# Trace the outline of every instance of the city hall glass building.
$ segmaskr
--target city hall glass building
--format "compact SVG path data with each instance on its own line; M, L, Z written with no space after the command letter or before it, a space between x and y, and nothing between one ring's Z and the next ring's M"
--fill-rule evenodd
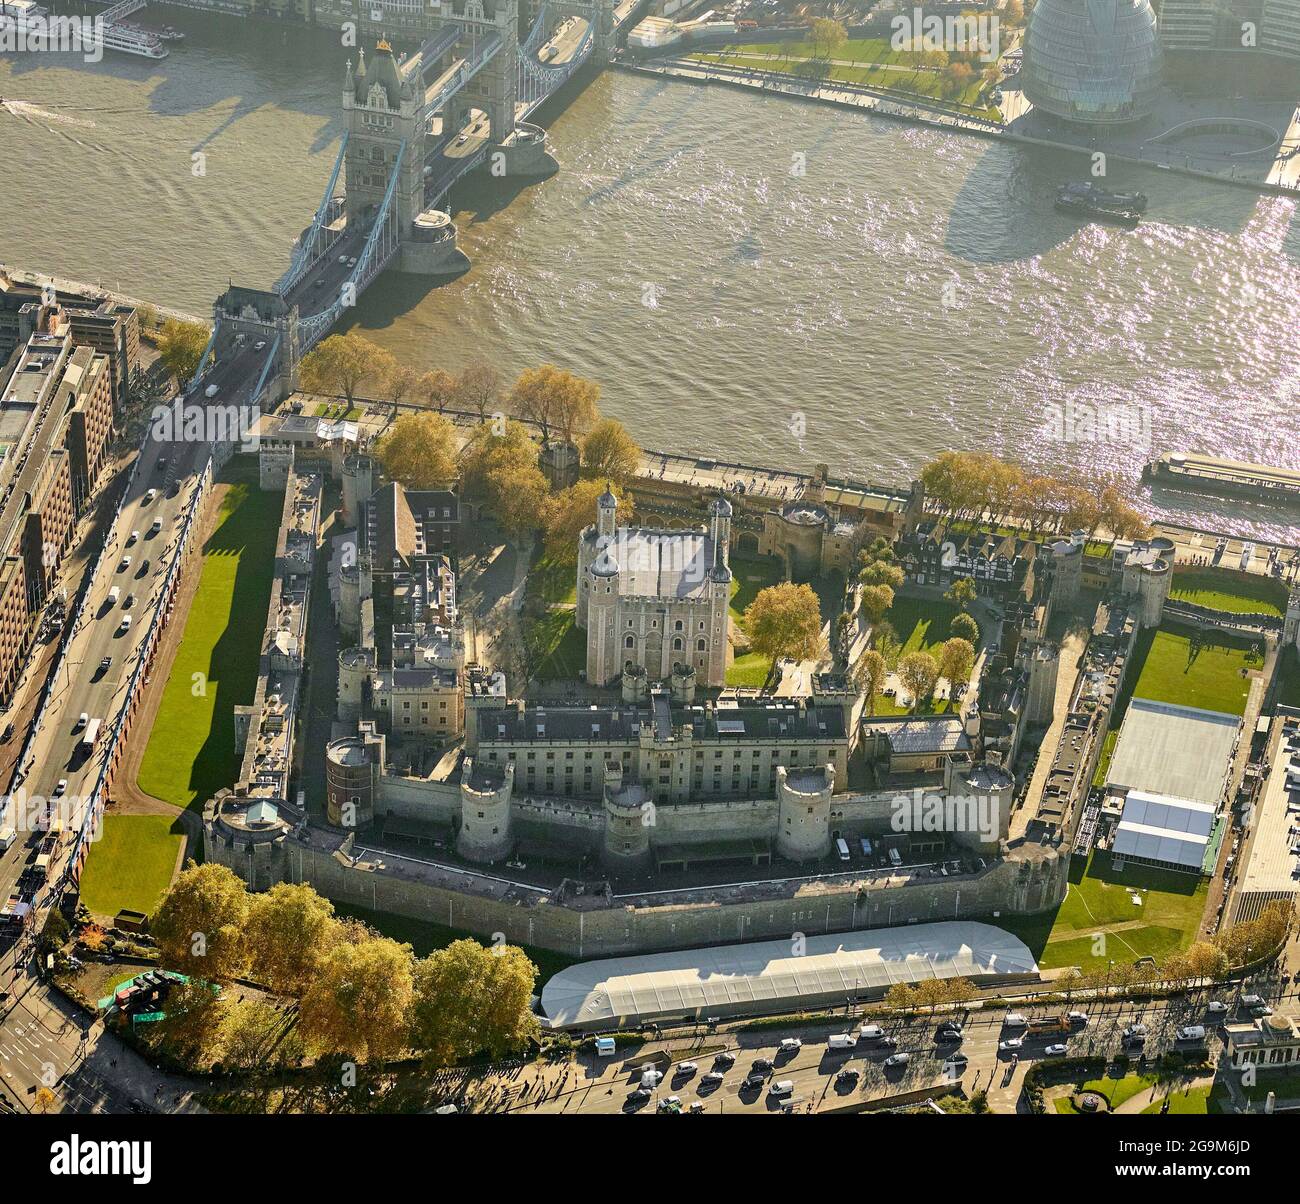
M1153 112L1161 82L1162 54L1150 0L1039 0L1029 19L1025 40L1022 79L1025 94L1037 110L1072 122L1090 125L1114 125L1140 120Z

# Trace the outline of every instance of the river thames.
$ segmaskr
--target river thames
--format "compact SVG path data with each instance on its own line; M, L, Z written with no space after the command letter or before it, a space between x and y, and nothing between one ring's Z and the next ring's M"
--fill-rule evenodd
M542 112L561 171L542 183L470 181L452 196L469 273L444 285L390 273L362 299L354 325L419 369L487 359L507 377L544 359L601 382L602 406L648 446L797 468L828 461L833 471L901 485L933 453L952 446L994 450L1045 471L1115 467L1135 478L1143 460L1167 450L1195 450L1300 468L1300 229L1295 202L1155 172L1114 169L1110 183L1150 194L1149 217L1136 232L1079 223L1052 210L1055 185L1080 174L1084 161L792 102L605 71ZM166 9L164 19L189 33L161 64L112 54L90 66L73 57L7 55L0 63L0 162L7 168L0 261L89 281L204 315L228 280L267 287L285 268L292 240L314 211L338 147L343 62L348 54L331 34ZM1181 502L1162 494L1146 508L1189 523L1224 515L1262 535L1296 535L1284 516L1233 503Z

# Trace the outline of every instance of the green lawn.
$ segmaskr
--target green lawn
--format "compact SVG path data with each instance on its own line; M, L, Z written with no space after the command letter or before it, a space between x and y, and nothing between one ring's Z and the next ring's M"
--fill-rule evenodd
M1067 896L1055 913L1024 917L1002 917L991 921L1017 934L1030 948L1044 970L1077 965L1084 973L1106 968L1109 961L1129 965L1143 955L1159 959L1192 943L1206 902L1207 885L1197 877L1128 864L1121 873L1114 870L1109 852L1095 851L1084 870L1072 865ZM1131 890L1140 891L1142 905L1133 904Z
M736 656L726 672L725 684L731 686L762 687L766 681L771 667L771 661L767 656L752 652Z
M535 631L546 652L534 676L539 680L577 680L579 672L586 669L586 632L575 625L575 610L560 607L551 611L535 622Z
M1288 594L1287 588L1282 582L1253 574L1241 575L1214 569L1201 569L1196 571L1176 573L1170 593L1171 598L1232 613L1261 613L1280 616L1285 613Z
M762 589L778 584L784 579L780 563L776 560L764 558L743 558L732 556L729 562L732 574L730 606L730 617L739 625L743 620L743 613Z
M557 558L544 550L539 542L533 562L529 569L525 594L530 598L538 598L549 604L576 604L576 561L572 559Z
M216 789L233 784L240 758L234 735L234 707L251 703L255 692L261 641L274 568L274 551L284 494L259 490L256 483L257 468L231 465L221 479L231 482L221 504L217 527L204 547L201 576L140 769L138 781L142 790L179 808L200 807Z
M901 655L918 650L935 654L951 635L950 624L960 609L950 603L937 599L923 599L898 596L883 618L893 626L902 644Z
M124 908L150 914L170 882L183 839L178 820L170 815L110 815L105 817L101 838L92 846L81 879L81 900L92 913L111 917Z
M947 95L947 83L943 72L920 66L918 52L894 50L886 39L850 39L835 49L826 61L820 60L814 47L808 42L744 43L726 47L718 52L702 52L686 56L698 61L847 82L913 95L969 108L978 106L981 89L978 75L957 95ZM981 115L996 116L996 111L979 108Z
M1205 1115L1218 1109L1211 1106L1212 1086L1206 1085L1184 1090L1175 1090L1170 1093L1168 1115ZM1161 1114L1165 1098L1161 1097L1142 1109L1142 1114Z
M1142 668L1130 696L1237 715L1244 713L1250 684L1243 671L1260 668L1260 662L1245 641L1236 641L1219 634L1205 635L1206 642L1198 647L1193 643L1194 633L1173 624L1164 624L1140 635L1135 651L1135 658Z
M314 416L331 420L356 421L364 414L364 407L355 404L348 408L345 403L323 403L315 409Z

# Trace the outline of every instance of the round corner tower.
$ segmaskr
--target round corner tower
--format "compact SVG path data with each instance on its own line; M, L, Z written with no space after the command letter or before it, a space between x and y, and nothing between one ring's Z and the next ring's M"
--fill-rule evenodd
M785 766L778 766L776 788L778 807L777 854L784 859L800 862L819 860L827 857L831 850L830 813L835 777L835 767L829 764L822 768L801 772L795 777L790 776Z
M653 804L643 788L637 782L624 785L621 762L609 761L605 765L604 790L605 831L602 859L606 867L614 872L637 874L648 872L652 867L650 832L653 825Z
M514 763L509 761L501 775L475 774L473 758L466 758L462 767L461 792L461 820L456 842L457 852L468 860L479 862L494 862L507 858L513 846L511 826L511 806L514 778Z

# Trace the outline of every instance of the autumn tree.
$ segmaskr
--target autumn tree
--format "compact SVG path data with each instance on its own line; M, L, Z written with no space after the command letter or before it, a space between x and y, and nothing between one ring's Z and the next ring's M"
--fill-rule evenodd
M414 997L411 1014L411 1044L433 1066L445 1066L481 1053L495 1059L522 1048L538 1029L530 1005L538 969L519 948L506 945L488 949L473 940L462 938L416 963L414 975Z
M386 385L388 398L394 406L398 406L416 394L419 384L420 376L408 366L401 365L394 361L386 375Z
M624 487L636 476L640 466L641 450L620 422L612 419L602 419L595 424L583 439L581 447L581 467L583 476L593 480L608 480Z
M455 379L444 369L436 369L422 375L417 382L414 393L417 400L424 405L441 413L446 409L451 402L455 388Z
M596 480L580 480L573 486L549 498L545 507L545 534L547 550L556 559L576 562L578 538L582 530L596 522L597 512L597 500L609 486L604 482ZM622 499L615 490L614 496L619 500L620 517L625 521L629 515Z
M392 367L392 356L369 340L353 332L341 335L331 335L302 359L300 366L300 382L306 391L345 397L350 406L364 382L375 383L384 379Z
M401 414L390 426L376 444L375 454L389 478L410 489L431 489L444 487L455 478L457 471L456 433L453 424L441 414L429 412Z
M244 971L248 957L245 933L249 909L249 900L244 884L230 869L214 862L196 866L191 862L172 883L151 919L150 930L158 946L161 964L167 968L212 982L227 981Z
M292 1016L257 997L227 1001L220 1011L214 1037L214 1055L227 1071L251 1072L271 1066L291 1064L300 1050L300 1044L291 1033Z
M896 592L902 588L906 580L904 570L896 564L882 559L876 559L863 567L859 574L859 582L865 586L886 586Z
M969 681L975 658L975 649L969 641L959 637L951 637L941 648L938 660L940 676L946 679L954 690L958 686Z
M403 1052L408 1042L408 1016L413 1000L413 958L410 946L374 935L358 942L339 944L328 953L300 1004L299 1025L306 1045L318 1054L347 1053L363 1061L382 1061Z
M501 380L498 372L485 362L478 361L469 365L456 377L452 394L453 403L457 409L476 413L482 422L499 407L501 399Z
M482 501L510 535L519 536L543 526L550 491L546 479L538 467L538 449L524 427L516 422L507 422L499 432L495 422L486 422L478 428L462 450L460 461L463 485L468 493Z
M854 667L853 678L857 687L865 693L868 716L874 716L876 699L884 687L888 671L883 657L877 650L868 650L859 659Z
M822 650L820 605L816 594L809 585L786 582L760 590L744 612L744 629L755 652L771 658L773 670L778 659L786 657L796 660L808 660L818 657Z
M896 630L888 620L881 620L873 629L873 645L883 658L887 667L892 669L896 664L902 652L902 642Z
M301 997L314 979L321 963L341 937L332 903L306 884L279 883L268 891L252 897L245 931L251 977L278 993Z
M515 414L538 425L544 442L549 442L553 433L565 442L571 442L596 421L599 387L594 383L548 363L522 372L511 391L511 407Z
M182 385L187 384L197 371L211 334L207 327L199 323L188 322L169 317L164 323L157 340L159 357L164 365Z
M939 665L934 656L924 651L913 651L903 656L899 662L897 672L900 679L912 699L914 709L917 704L932 695L939 675Z

